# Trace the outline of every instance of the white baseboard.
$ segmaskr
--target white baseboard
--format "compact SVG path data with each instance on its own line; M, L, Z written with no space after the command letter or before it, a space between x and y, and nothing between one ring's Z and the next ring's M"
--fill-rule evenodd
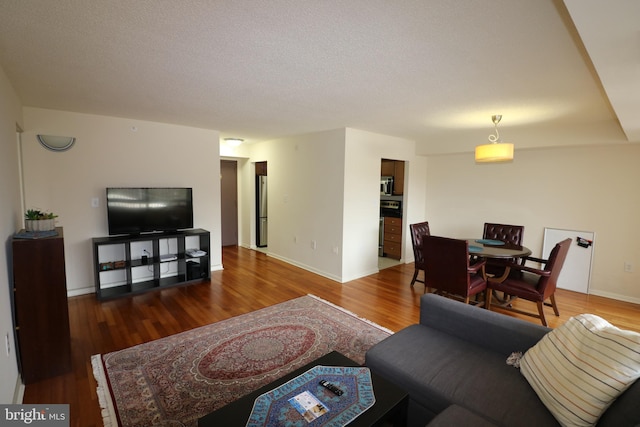
M13 402L15 404L21 404L23 403L25 388L24 384L22 383L20 375L18 375L16 381L16 386L15 386Z
M67 292L67 296L70 297L78 296L83 295L95 293L95 287L93 286L89 286L91 287L86 287L78 289L68 290Z
M589 294L603 297L630 303L640 304L640 298L636 298L614 293L603 291L589 289Z
M311 272L330 279L340 283L343 283L373 274L380 272L377 268L370 271L357 274L352 277L342 278L335 275L324 272L307 265L285 257L276 254L271 252L266 251L262 253L264 253L268 256L275 258L287 263ZM242 244L241 246L248 249L260 251L260 248L254 245L248 245Z
M276 254L271 253L267 253L267 257L268 256L275 258L287 263L322 276L330 279L340 283L343 283L340 277L318 270L312 267L298 262L285 257L280 256Z

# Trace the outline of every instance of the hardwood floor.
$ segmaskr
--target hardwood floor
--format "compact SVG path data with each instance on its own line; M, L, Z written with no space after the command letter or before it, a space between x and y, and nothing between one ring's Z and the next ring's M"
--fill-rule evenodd
M170 289L104 302L98 302L93 294L68 299L72 344L72 373L29 385L25 389L24 403L70 403L71 426L84 427L102 426L102 420L95 390L96 386L90 362L91 355L111 352L242 314L310 293L329 301L394 331L418 321L419 299L423 293L423 285L417 282L414 288L409 286L413 270L413 264L395 266L364 278L341 284L277 260L257 251L234 247L224 247L223 252L224 271L212 272L211 282ZM557 327L573 315L588 312L602 316L621 328L640 331L640 305L566 291L558 290L557 299L561 316L556 318L549 307L547 318L551 327ZM535 305L527 302L518 302L519 307L535 311ZM536 323L538 319L517 316Z

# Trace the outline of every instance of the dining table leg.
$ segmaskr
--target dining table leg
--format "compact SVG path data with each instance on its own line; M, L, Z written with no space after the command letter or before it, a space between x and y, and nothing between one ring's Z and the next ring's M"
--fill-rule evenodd
M511 303L511 298L506 294L501 297L498 295L497 291L492 289L491 295L497 300L500 305L507 305ZM510 272L510 267L506 265L505 270L501 276L497 277L489 277L487 280L488 282L501 283L509 276Z

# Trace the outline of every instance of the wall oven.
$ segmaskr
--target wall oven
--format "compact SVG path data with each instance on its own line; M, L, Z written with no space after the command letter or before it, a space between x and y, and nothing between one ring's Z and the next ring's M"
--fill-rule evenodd
M402 218L402 201L394 200L381 200L380 205L380 217L391 217Z

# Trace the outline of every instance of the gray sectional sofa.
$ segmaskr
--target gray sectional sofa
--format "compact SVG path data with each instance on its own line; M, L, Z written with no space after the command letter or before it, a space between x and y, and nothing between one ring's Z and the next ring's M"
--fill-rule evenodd
M407 390L410 396L408 426L464 426L559 426L558 422L546 408L519 370L505 363L512 352L525 352L539 341L550 329L522 320L431 294L425 294L421 299L419 324L412 325L396 333L374 346L367 352L365 364L375 373L386 378ZM601 418L597 426L640 426L640 380L636 382L613 402Z

